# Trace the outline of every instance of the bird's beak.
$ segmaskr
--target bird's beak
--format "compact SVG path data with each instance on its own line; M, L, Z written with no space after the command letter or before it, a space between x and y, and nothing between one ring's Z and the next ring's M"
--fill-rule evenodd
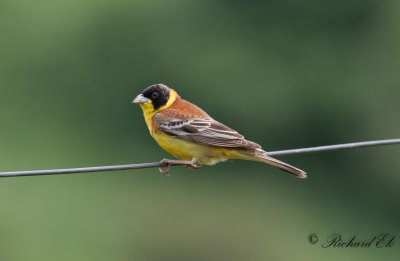
M132 103L141 104L146 103L150 100L142 95L144 94L140 94L132 101Z

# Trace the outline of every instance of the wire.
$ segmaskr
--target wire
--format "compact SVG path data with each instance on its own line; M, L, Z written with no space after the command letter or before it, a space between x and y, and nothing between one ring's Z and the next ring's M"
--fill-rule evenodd
M400 144L400 139L387 139L385 140L378 140L372 141L358 142L342 144L332 145L305 148L286 150L277 151L269 152L265 153L269 156L276 156L293 154L306 153L325 151L337 150L342 149L347 149L363 147L380 146L385 145L389 145Z
M128 164L124 165L103 166L91 167L75 168L63 169L38 170L24 171L18 171L0 172L0 178L5 177L35 176L46 175L70 174L77 173L97 172L106 171L129 170L146 168L163 167L167 166L167 163L155 162L151 163ZM296 149L275 151L265 153L269 156L275 156L295 154L317 152L345 149L364 147L377 146L400 144L400 139L388 139L384 140L380 140L360 142L341 144Z

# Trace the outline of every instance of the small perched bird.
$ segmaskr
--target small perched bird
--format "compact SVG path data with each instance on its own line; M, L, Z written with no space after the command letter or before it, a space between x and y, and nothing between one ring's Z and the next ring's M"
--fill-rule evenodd
M181 99L177 92L163 84L154 84L144 89L132 102L140 105L143 111L145 120L151 135L162 148L180 160L175 160L165 159L160 162L168 163L166 168L160 168L160 172L167 176L171 165L186 165L187 167L196 169L200 167L200 164L211 165L231 159L239 159L263 162L269 164L300 178L306 178L306 172L269 156L267 156L265 151L256 143L247 140L240 134L236 131L215 120L197 106L183 99Z

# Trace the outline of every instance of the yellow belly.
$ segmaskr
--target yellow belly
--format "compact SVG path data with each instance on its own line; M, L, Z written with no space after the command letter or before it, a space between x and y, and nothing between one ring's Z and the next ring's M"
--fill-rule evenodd
M153 137L162 148L171 154L175 157L182 160L190 160L196 163L208 165L212 165L221 162L225 161L228 159L233 159L244 158L243 155L234 150L234 149L218 147L199 144L187 141L168 135L164 133L160 133L153 136Z

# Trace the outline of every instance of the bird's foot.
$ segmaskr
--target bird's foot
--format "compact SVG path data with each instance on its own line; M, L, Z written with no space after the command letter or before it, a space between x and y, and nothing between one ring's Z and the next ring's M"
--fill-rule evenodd
M193 169L199 169L202 167L199 165L197 165L191 162L190 164L186 165L186 168Z
M198 169L202 166L199 166L195 164L191 161L187 160L178 160L164 159L159 162L164 163L165 163L168 165L164 167L160 167L159 170L164 176L169 176L170 167L176 165L184 165L188 168L193 169Z

